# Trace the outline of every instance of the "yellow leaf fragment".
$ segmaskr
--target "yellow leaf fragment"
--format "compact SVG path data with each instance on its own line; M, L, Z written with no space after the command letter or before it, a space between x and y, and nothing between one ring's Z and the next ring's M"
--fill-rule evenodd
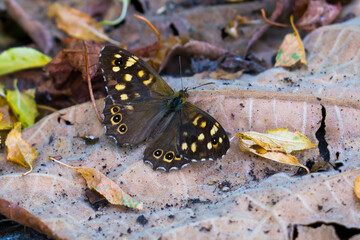
M143 203L134 199L124 192L117 184L107 177L101 173L96 170L91 168L81 167L73 167L63 163L55 159L50 157L50 159L56 162L65 166L73 169L80 173L87 182L87 187L92 190L96 191L107 199L111 204L118 205L122 205L131 208L139 209L139 210L143 209Z
M281 45L277 54L276 59L275 67L281 66L288 67L292 67L298 64L299 63L307 66L307 62L304 49L303 44L297 30L294 25L293 22L293 16L290 17L291 24L294 30L294 33L290 33L286 35Z
M5 142L8 151L7 160L10 161L14 162L21 165L25 167L30 167L30 170L24 174L23 173L24 176L31 172L33 168L32 168L34 164L33 163L37 155L37 153L36 149L32 149L29 143L22 139L21 132L21 124L22 123L18 122L14 124L14 128L10 131Z
M357 178L354 184L354 191L357 198L360 199L360 176L358 177Z
M281 128L279 129L269 130L265 133L251 132L240 133L236 135L239 137L239 146L241 151L246 151L251 152L259 156L275 161L287 164L299 166L305 168L309 174L308 168L298 162L295 156L290 155L291 152L309 149L316 147L306 136L297 131L291 132L286 128Z
M47 15L50 17L54 17L58 28L64 31L69 35L76 38L86 40L93 40L99 42L103 42L107 41L111 43L119 46L124 47L124 45L108 37L104 32L102 26L93 19L87 14L79 11L75 9L58 3L53 3L55 4L50 5L47 11Z

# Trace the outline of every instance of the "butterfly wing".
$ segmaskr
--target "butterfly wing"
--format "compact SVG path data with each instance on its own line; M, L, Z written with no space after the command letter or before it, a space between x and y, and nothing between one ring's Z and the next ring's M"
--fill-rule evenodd
M167 109L166 103L168 98L174 94L170 86L146 63L142 59L127 51L118 47L112 46L105 46L100 54L100 64L106 84L108 95L103 112L104 118L103 123L106 129L106 134L114 138L119 145L135 145L141 143L150 136L151 131L163 117Z
M180 169L193 161L206 160L215 160L220 158L225 155L230 146L229 140L225 131L217 121L207 113L190 103L186 102L182 108L167 119L162 121L159 125L167 127L160 128L156 128L151 135L157 136L149 142L144 154L144 160L152 165L154 169L162 169L166 171L174 169Z

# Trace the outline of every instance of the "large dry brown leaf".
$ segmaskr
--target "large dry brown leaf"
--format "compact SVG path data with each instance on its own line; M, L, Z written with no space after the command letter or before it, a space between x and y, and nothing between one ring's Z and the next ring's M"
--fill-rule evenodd
M88 103L60 111L65 115L52 114L24 132L24 138L38 150L38 157L32 175L21 178L22 167L6 163L5 154L1 155L0 197L25 209L45 223L58 238L77 239L123 238L168 239L201 238L242 239L287 239L291 237L297 226L310 227L314 222L339 223L348 228L359 228L360 204L353 191L354 182L360 173L359 160L360 123L356 120L360 117L358 76L360 71L359 34L360 18L341 24L319 28L305 39L304 45L308 52L308 67L291 72L281 68L269 70L255 77L244 75L240 81L230 80L235 84L222 86L220 81L215 84L219 91L190 92L190 101L212 114L232 135L241 131L262 131L286 126L291 130L297 129L316 143L315 134L321 123L321 104L327 109L325 139L329 142L331 161L343 162L342 172L335 171L322 161L316 148L296 155L303 165L307 160L315 161L315 165L312 170L319 168L325 171L302 176L294 175L298 168L261 160L247 153L240 152L234 139L228 154L220 161L194 163L180 171L174 171L167 174L160 171L154 171L142 161L144 145L134 148L120 148L104 135L104 131ZM87 201L84 193L85 181L73 171L66 171L48 160L48 156L62 155L64 162L72 165L95 168L111 178L133 197L144 201L145 210L140 211L128 210L123 207L109 206L101 211L95 211ZM85 145L83 140L77 137L85 135L99 136L100 141L94 145ZM143 226L135 220L142 214L149 222ZM184 78L184 86L195 86L194 79ZM179 90L180 80L175 79L168 81ZM98 108L102 109L103 102L99 101Z

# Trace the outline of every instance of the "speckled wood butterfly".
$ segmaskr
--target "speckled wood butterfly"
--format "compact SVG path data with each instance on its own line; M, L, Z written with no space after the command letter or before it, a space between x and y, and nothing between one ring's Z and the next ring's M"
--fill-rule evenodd
M105 106L103 111L106 134L115 139L118 145L136 145L147 140L147 146L144 153L144 161L150 163L154 169L161 169L167 171L174 169L180 169L193 161L218 159L225 155L230 146L226 132L218 122L207 113L186 101L188 94L186 89L175 93L169 85L144 61L130 52L115 46L105 46L100 54L100 64L106 84L106 88L108 95L105 101Z

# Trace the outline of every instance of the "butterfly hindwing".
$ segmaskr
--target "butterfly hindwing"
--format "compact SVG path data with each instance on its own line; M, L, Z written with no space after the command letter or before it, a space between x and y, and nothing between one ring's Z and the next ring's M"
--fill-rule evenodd
M225 155L230 146L228 137L225 131L217 121L207 113L198 108L190 103L186 102L180 111L174 113L166 120L161 121L159 125L166 127L151 134L157 136L149 142L144 154L144 160L152 165L154 169L162 169L166 171L173 169L180 169L185 166L194 161L207 160L215 160L220 158Z

